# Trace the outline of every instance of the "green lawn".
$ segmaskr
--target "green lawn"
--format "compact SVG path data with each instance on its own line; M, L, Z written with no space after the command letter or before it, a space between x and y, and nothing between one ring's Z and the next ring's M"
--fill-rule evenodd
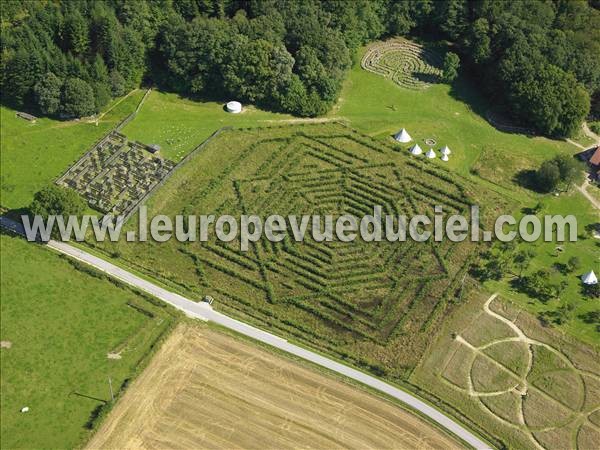
M123 129L123 133L133 140L138 140L147 144L158 143L161 147L162 155L175 161L181 160L186 154L220 128L226 126L243 127L263 126L278 121L292 119L292 116L264 111L250 105L244 105L243 113L235 114L227 113L223 108L224 104L212 101L202 102L188 99L175 94L153 90L148 97L136 118Z
M89 432L86 425L96 409L110 399L108 376L111 380L116 393L124 381L134 375L140 361L156 338L172 323L171 317L128 289L118 287L107 280L78 270L62 257L43 247L12 236L2 235L0 239L1 249L1 340L10 342L13 346L1 349L1 448L73 448L82 444ZM156 314L155 320L127 305L129 302ZM119 350L123 347L122 359L107 359L107 352ZM31 410L26 413L19 412L25 405Z
M453 88L445 84L433 85L424 90L411 90L399 87L391 80L364 70L357 63L351 70L343 88L339 104L334 107L329 116L346 118L353 127L369 135L386 139L403 127L407 129L415 141L425 148L424 139L433 137L437 142L437 148L447 144L453 151L448 166L466 175L484 150L497 153L505 159L526 159L529 166L560 152L573 152L575 148L565 142L501 132L489 124L482 116L488 108L484 99L463 79L459 79ZM361 58L364 50L358 54Z
M29 205L35 192L59 176L98 140L135 109L145 92L139 89L119 103L113 101L109 107L114 106L109 112L102 117L98 124L75 121L59 121L47 118L39 118L36 123L31 123L15 116L15 111L4 106L0 107L0 122L1 146L0 150L1 182L1 205L8 208L19 208Z

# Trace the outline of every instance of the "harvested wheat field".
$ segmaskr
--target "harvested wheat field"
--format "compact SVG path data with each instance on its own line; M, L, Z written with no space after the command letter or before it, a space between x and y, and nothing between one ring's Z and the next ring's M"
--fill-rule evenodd
M231 336L203 327L186 324L179 326L165 343L147 368L128 390L90 442L88 448L322 448L457 448L460 444L427 423L390 402L317 372Z

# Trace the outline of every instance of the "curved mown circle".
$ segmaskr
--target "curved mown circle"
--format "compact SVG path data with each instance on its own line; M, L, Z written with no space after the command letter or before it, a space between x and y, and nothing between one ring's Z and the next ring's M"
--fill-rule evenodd
M375 43L369 47L361 62L362 68L369 71L391 79L400 86L410 89L422 89L427 87L432 83L438 82L442 72L442 57L438 52L425 48L419 44L400 38L395 38L387 41Z

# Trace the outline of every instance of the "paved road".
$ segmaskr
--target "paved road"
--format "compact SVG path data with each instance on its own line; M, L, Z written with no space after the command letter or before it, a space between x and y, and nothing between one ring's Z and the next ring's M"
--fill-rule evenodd
M229 317L212 309L207 303L201 302L197 303L182 296L167 290L133 274L111 263L64 242L50 241L47 245L54 250L78 260L128 284L146 292L170 304L183 312L188 316L206 321L211 321L242 334L319 365L357 381L397 399L415 409L477 449L490 449L489 445L452 419L413 395L360 371L339 363L314 352L293 344L284 339ZM21 226L8 219L0 216L0 225L17 232L21 231Z

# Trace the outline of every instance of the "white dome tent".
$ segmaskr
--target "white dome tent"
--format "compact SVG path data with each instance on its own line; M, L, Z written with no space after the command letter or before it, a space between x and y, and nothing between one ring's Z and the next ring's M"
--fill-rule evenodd
M403 143L407 143L411 141L412 139L411 137L406 130L407 129L402 128L394 137L394 139L398 142Z
M432 148L430 148L426 154L426 156L429 160L430 159L436 158L437 155L436 154Z
M447 162L449 160L449 156L447 154L443 154L441 158L442 161Z
M228 112L233 113L240 113L242 110L242 106L240 102L235 101L231 101L226 104L226 108Z
M582 282L587 285L594 285L598 283L598 280L593 270L581 276Z
M441 154L444 155L450 155L452 153L450 149L446 144L441 150Z
M414 155L418 155L422 154L423 151L422 150L418 144L415 144L414 146L410 148L410 153Z

